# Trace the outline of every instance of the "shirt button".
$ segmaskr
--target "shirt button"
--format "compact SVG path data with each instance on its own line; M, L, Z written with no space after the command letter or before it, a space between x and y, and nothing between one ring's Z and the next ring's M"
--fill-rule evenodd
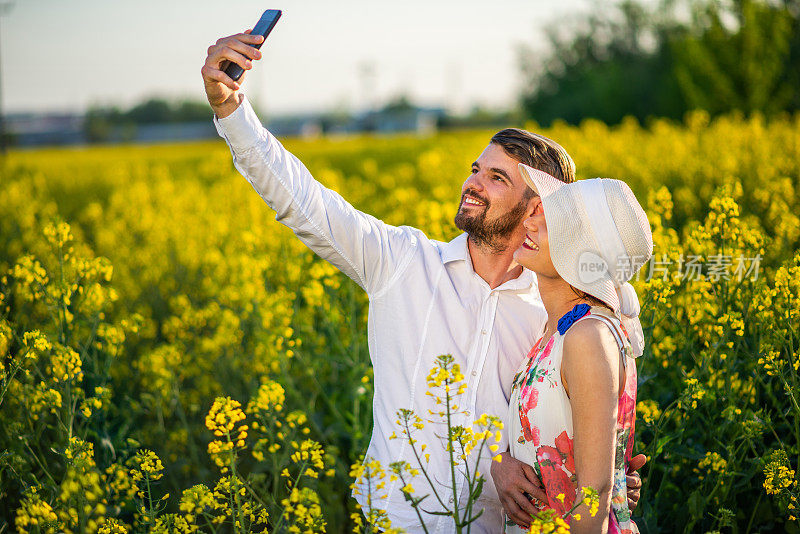
M482 336L483 335L486 335L487 331L485 329L481 331Z
M477 376L477 371L472 371L472 376Z

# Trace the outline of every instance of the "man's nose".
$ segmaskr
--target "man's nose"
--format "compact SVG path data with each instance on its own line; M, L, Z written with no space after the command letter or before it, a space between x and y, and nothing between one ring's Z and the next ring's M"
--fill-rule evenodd
M468 178L465 183L465 188L468 187L480 191L484 190L484 178L479 171L476 173L472 173Z

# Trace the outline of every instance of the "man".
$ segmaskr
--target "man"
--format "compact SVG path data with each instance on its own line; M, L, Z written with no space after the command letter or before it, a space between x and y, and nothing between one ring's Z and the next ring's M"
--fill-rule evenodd
M512 376L529 350L546 319L533 274L513 262L512 254L521 244L526 232L520 223L532 213L531 194L519 172L518 163L523 162L567 182L574 181L574 164L565 151L551 140L518 129L499 132L474 163L463 186L456 224L465 233L448 244L430 240L419 230L408 227L393 227L354 209L337 194L318 184L299 160L285 150L261 124L240 89L222 70L229 60L248 70L262 54L252 46L264 38L243 33L223 38L209 48L202 74L208 99L215 112L215 124L232 151L235 166L276 213L276 219L292 229L314 252L344 272L370 295L368 338L375 378L374 429L367 454L386 466L400 459L416 464L405 441L388 439L396 431L395 412L408 407L423 415L436 406L426 392L425 378L437 355L452 353L467 379L467 390L460 403L467 413L453 424L467 424L484 412L505 418ZM485 511L472 527L475 532L497 532L502 529L502 503L511 518L524 527L535 510L527 496L545 498L532 468L504 454L502 463L483 462L481 472L493 475L494 484L486 484L477 508ZM398 482L390 482L385 489L386 500L378 500L378 507L386 509L393 526L420 532L419 518L403 497ZM430 446L431 458L427 467L433 481L450 481L449 456L436 446L440 441L428 425L414 437ZM425 519L431 533L453 530L447 517L431 515ZM457 486L464 502L466 489L462 479ZM638 477L632 495L638 501ZM502 450L509 450L507 441L500 444Z

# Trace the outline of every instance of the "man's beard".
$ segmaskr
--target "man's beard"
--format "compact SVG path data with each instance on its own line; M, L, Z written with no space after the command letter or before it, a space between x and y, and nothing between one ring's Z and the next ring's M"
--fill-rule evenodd
M508 246L508 238L519 228L527 208L527 201L522 201L509 211L493 221L486 221L486 215L490 206L488 200L477 195L473 192L469 191L465 192L485 203L483 211L477 215L469 215L461 211L464 200L464 194L457 215L454 221L457 228L467 233L470 239L478 246L488 248L498 253L506 250Z

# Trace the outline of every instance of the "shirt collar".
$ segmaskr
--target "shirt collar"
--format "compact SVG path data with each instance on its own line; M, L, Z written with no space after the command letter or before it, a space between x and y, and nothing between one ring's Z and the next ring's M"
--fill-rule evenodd
M469 262L471 266L471 260L469 254L467 242L467 233L462 233L450 242L444 243L441 249L441 256L444 263L461 260Z
M468 248L467 241L467 233L462 233L451 241L443 244L441 248L441 255L442 261L446 264L455 261L465 261L474 273L474 270ZM534 272L524 268L520 276L501 285L495 289L499 291L512 290L526 290L536 285L536 278Z
M497 290L528 290L535 286L538 288L537 280L535 274L531 271L523 267L523 273L518 277L516 279L510 280L497 288Z

